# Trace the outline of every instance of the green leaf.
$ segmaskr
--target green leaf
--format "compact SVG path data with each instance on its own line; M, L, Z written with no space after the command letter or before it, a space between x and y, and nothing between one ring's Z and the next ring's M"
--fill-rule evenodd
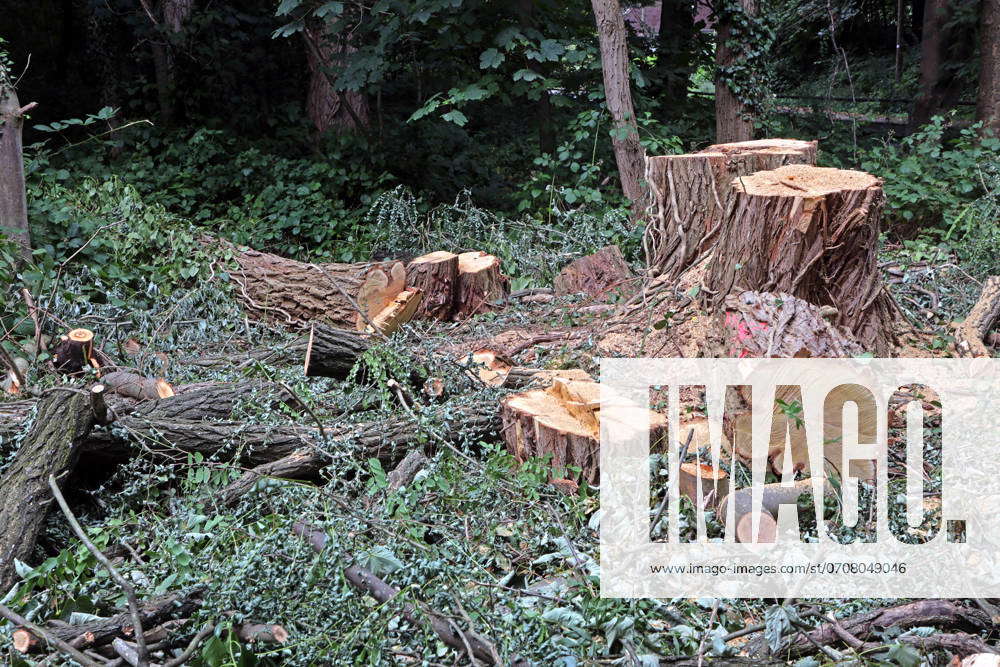
M480 55L480 69L492 69L498 67L504 60L506 57L495 48L489 48Z
M301 5L301 0L281 0L281 1L276 11L276 16L283 16L289 14Z
M452 122L461 127L465 126L469 119L463 113L455 108L442 116L443 119L447 121Z
M543 78L539 74L529 69L521 69L514 73L513 78L514 81L530 81Z

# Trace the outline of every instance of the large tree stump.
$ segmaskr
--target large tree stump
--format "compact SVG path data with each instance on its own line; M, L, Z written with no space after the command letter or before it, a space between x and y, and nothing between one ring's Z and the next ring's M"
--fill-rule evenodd
M634 276L617 245L610 245L597 252L575 260L561 270L554 282L555 294L560 295L583 293L592 297L599 297L618 287L624 287Z
M653 157L647 160L647 179L654 197L654 210L643 239L648 273L652 278L664 274L672 280L695 263L702 254L711 248L730 204L735 195L732 186L733 179L788 164L815 164L817 143L797 140L771 139L714 145L698 153Z
M459 269L459 256L448 251L436 251L414 259L406 266L406 285L421 289L423 297L416 311L416 317L443 320L448 319L453 312Z
M509 292L509 278L501 273L499 258L480 251L475 251L458 254L458 282L454 300L453 319L461 320L476 314L488 312L497 308L498 302L504 299Z
M54 391L40 403L35 421L0 483L0 590L9 591L16 581L14 560L27 560L32 554L38 532L52 500L48 479L50 475L60 476L71 469L76 460L79 448L91 429L94 417L90 407L90 397L84 392L71 391L67 389Z
M880 180L864 172L791 165L735 179L732 186L736 194L723 220L706 280L707 302L715 311L722 308L728 295L745 291L784 292L821 307L832 306L830 321L851 333L863 346L881 356L888 356L892 349L895 304L883 286L876 261L883 196Z

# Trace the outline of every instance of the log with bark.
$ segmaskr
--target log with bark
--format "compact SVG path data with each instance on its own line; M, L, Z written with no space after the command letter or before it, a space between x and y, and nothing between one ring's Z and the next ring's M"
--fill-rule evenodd
M94 420L88 393L68 388L56 388L40 402L36 419L0 482L0 589L8 591L16 580L14 560L27 560L33 550L37 534L52 502L52 494L47 482L50 475L61 477L72 468L83 442L89 434Z
M876 260L883 196L880 180L864 172L791 165L734 180L735 197L725 214L706 279L706 303L714 310L723 309L727 295L750 290L788 293L820 307L829 306L837 311L830 319L834 324L850 332L862 346L880 356L889 356L894 344L893 326L898 309L883 285Z
M561 270L554 282L555 295L564 295L582 293L592 297L598 297L606 295L617 288L625 287L634 277L632 271L626 263L618 246L610 245L594 253L575 260Z
M991 351L984 342L987 335L997 324L1000 319L1000 276L990 276L985 283L980 297L956 332L956 348L960 355L970 357L992 357Z
M789 164L815 165L817 148L816 142L780 139L771 139L715 145L693 154L652 157L648 159L646 179L654 196L654 209L643 238L648 274L652 278L664 274L671 281L697 262L700 256L711 249L735 194L732 185L734 179Z
M304 359L304 374L309 377L322 377L345 378L354 366L361 354L369 348L370 342L369 336L342 329L337 329L321 324L313 324L305 340Z

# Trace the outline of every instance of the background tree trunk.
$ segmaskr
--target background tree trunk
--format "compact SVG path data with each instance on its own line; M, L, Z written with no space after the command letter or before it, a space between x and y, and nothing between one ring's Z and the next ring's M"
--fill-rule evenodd
M656 73L661 81L663 100L669 105L672 115L680 116L686 102L689 79L693 69L692 58L696 51L695 41L697 36L694 17L694 5L686 0L662 0L659 29Z
M717 73L715 81L716 143L728 143L746 141L753 139L753 119L749 116L749 111ZM717 69L732 65L734 57L732 50L727 44L731 33L730 21L720 21L717 27L716 62ZM748 16L756 15L756 0L739 0L743 10Z
M176 111L175 99L176 83L176 62L173 40L182 30L193 8L193 0L163 0L160 6L161 30L160 39L152 43L154 66L160 110L163 122L168 125L173 121Z
M986 128L991 129L1000 136L1000 0L982 0L980 27L981 34L980 47L981 54L976 119L983 122Z
M327 25L319 21L310 21L302 34L306 42L310 79L306 105L308 115L319 135L332 129L339 134L366 128L369 124L369 110L366 96L358 91L338 91L334 85L336 78L334 73L342 67L344 61L355 49L342 38L327 34Z
M606 101L614 126L613 146L623 191L631 203L634 217L638 217L644 208L646 193L641 183L644 171L644 152L639 140L630 87L629 70L629 60L624 17L619 0L592 0L600 45Z
M23 120L20 110L20 105L15 91L0 82L0 232L20 245L22 259L30 258L31 251L30 238L27 217L21 131Z
M933 116L941 112L947 104L955 102L963 91L962 82L953 68L945 67L946 63L966 62L972 59L975 42L970 32L971 26L958 24L949 26L949 21L955 16L955 9L949 0L926 0L924 7L923 26L921 45L921 65L920 88L910 120L910 132L929 121ZM989 10L984 6L984 13ZM988 0L995 4L996 0Z

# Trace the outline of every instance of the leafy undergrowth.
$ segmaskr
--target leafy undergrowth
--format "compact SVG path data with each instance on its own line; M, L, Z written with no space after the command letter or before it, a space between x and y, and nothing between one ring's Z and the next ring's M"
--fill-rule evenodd
M233 418L248 425L322 424L327 434L350 422L381 422L393 417L414 418L431 461L406 488L390 490L384 465L349 438L320 442L331 461L317 484L269 479L261 482L234 508L219 512L212 497L245 470L231 462L231 450L247 446L237 434L224 459L182 453L168 460L138 445L136 457L117 469L73 477L69 498L97 545L111 554L143 599L165 592L200 589L204 603L186 628L216 623L216 630L190 665L453 664L466 660L424 627L401 618L398 603L379 604L354 590L343 577L343 567L359 563L398 588L404 600L445 613L460 625L491 637L506 665L520 657L538 665L617 664L657 665L663 656L742 654L749 643L777 651L816 619L803 610L846 616L897 601L868 599L795 601L726 599L620 600L599 597L599 491L581 480L578 492L565 496L549 484L550 470L543 460L516 466L496 434L459 437L452 448L439 442L441 429L459 422L462 407L496 404L502 392L471 381L459 364L437 362L434 353L459 339L484 339L514 327L588 325L519 306L459 324L417 323L366 353L347 381L303 377L299 366L245 359L248 351L280 347L295 335L245 318L219 262L183 254L190 244L145 265L155 274L147 281L113 282L114 268L131 257L108 254L96 270L64 271L65 264L52 265L48 307L56 321L92 328L109 353L150 376L165 376L174 384L246 381L265 387L283 382L299 398L297 409L278 404L266 390L250 391L235 408ZM607 220L579 221L580 239L544 233L539 226L505 227L504 221L460 202L422 220L398 196L375 207L372 216L385 225L385 254L409 232L409 248L455 247L484 239L515 268L522 286L545 284L564 257L604 242ZM122 592L70 532L61 515L52 514L33 557L19 568L23 581L2 599L29 619L77 622L124 607ZM938 330L942 343L923 341L931 353L947 350L948 322L959 319L976 296L977 286L952 262L922 263L899 251L886 257L886 268L903 307ZM290 633L288 644L248 647L232 639L226 628L245 619L282 624ZM867 664L920 665L920 656L890 628L872 639L887 647L856 658ZM592 366L590 339L570 349L558 345L531 363L538 367ZM293 533L293 526L304 523L324 531L327 545L320 554ZM423 397L423 381L432 375L444 380L441 400ZM9 462L21 436L0 440L0 467ZM411 416L388 381L397 380L416 401ZM228 356L235 362L209 366L198 362L207 356ZM830 656L819 653L799 665L829 664ZM4 659L12 665L31 664L9 650ZM119 216L148 213L138 205ZM93 219L106 218L108 209L97 207ZM153 241L151 255L170 245ZM92 243L84 253L101 252L101 243ZM762 631L733 636L760 623ZM49 374L39 388L59 381Z

